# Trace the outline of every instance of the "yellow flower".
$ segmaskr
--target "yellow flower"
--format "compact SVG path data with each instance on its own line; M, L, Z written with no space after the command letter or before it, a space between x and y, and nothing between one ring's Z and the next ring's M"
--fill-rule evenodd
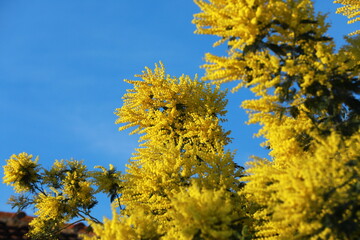
M112 197L115 197L110 195L115 194L122 188L121 177L121 172L116 170L114 166L111 163L109 166L109 170L101 166L95 166L95 168L98 168L102 170L102 172L99 171L93 172L92 177L93 175L94 180L94 184L98 186L98 192L102 192L107 194Z
M34 206L39 210L34 213L40 217L40 218L45 219L57 219L64 214L65 206L63 203L64 197L60 195L56 196L52 196L43 194L39 194L39 195L35 201L36 201L36 205Z
M154 220L152 216L144 213L140 206L131 216L122 216L118 214L114 207L112 213L112 219L104 218L103 224L92 224L95 236L83 235L84 240L122 240L155 239L160 239L160 235L158 232L158 224Z
M14 187L15 191L18 192L33 191L33 185L37 182L39 178L38 171L38 163L37 165L38 157L34 161L32 160L33 156L26 153L21 153L17 155L13 154L10 159L6 160L7 164L3 167L4 169L4 173L3 182Z
M341 7L339 7L336 12L337 13L343 14L343 15L348 17L349 18L354 18L350 20L349 19L348 24L349 24L353 23L357 21L360 21L360 2L357 0L335 0L334 3L339 3L345 6ZM350 35L360 34L360 30L358 30L354 32L349 34Z
M238 202L235 205L232 201L236 198L235 196L229 197L230 193L223 189L218 190L212 189L201 189L195 184L187 189L184 189L175 195L171 200L173 204L173 208L169 211L169 215L173 220L172 222L174 226L166 236L165 239L182 239L180 240L195 239L197 235L201 239L212 239L223 240L235 238L235 236L239 237L234 227L235 222L244 217L245 211L242 212L243 216L239 215L236 209L242 203ZM242 226L236 226L240 228Z

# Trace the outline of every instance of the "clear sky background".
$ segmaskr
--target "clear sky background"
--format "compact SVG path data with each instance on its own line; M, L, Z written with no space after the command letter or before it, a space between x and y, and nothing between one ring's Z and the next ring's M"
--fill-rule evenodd
M41 157L39 163L47 167L51 166L55 159L71 159L83 160L91 170L95 165L107 166L112 163L121 171L125 171L125 165L136 147L138 136L128 136L129 131L119 132L115 120L114 110L122 105L121 97L130 86L122 79L134 79L132 75L141 73L145 66L152 68L159 60L164 63L168 73L175 76L183 74L203 76L204 71L198 67L204 63L203 56L207 52L225 56L224 47L213 48L212 44L218 38L211 36L193 34L195 27L191 22L193 15L200 10L191 0L140 0L136 1L116 0L64 0L60 1L44 0L0 0L0 156L1 166L13 154L25 152ZM247 118L244 111L238 107L241 101L251 97L248 91L242 90L235 94L229 93L228 118L225 128L232 131L233 142L228 149L237 149L235 161L243 166L251 155L266 156L266 151L258 145L262 140L251 137L257 130L257 126L249 126L244 124ZM316 9L325 12L329 12L329 20L332 24L329 34L341 46L344 42L342 37L360 27L356 25L347 25L345 16L334 14L338 5L333 4L331 0L317 0ZM5 203L12 193L12 188L0 183L0 211L14 211ZM95 209L95 215L100 218L104 215L110 217L109 200L100 197L101 204ZM32 210L28 208L27 213L32 214Z

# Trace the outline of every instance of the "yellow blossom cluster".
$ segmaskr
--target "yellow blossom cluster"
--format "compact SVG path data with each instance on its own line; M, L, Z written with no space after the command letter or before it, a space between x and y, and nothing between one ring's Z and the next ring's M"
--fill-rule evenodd
M122 215L113 210L112 220L104 219L104 224L93 224L95 236L84 236L84 240L90 240L97 239L106 240L110 239L114 240L131 239L129 240L146 239L180 240L203 239L215 240L238 239L249 239L245 236L250 236L248 228L244 223L244 219L248 219L245 215L244 206L239 206L240 201L239 196L224 189L207 189L199 187L196 183L187 188L183 188L171 198L172 207L169 211L168 217L172 219L170 228L164 233L162 230L161 223L154 221L154 217L141 207L136 208L127 216Z
M248 181L245 189L250 201L254 201L262 207L254 216L259 221L268 220L263 224L259 224L257 236L267 239L353 239L360 234L359 229L351 226L356 226L360 215L359 206L360 197L359 188L360 164L358 160L360 151L359 133L354 134L351 138L344 140L337 133L332 133L328 138L317 137L313 152L306 152L301 156L289 156L286 169L276 163L260 159L255 160L251 163L252 167L248 171L249 175L242 180Z
M336 12L336 13L340 13L349 18L348 24L350 24L356 22L360 20L360 2L357 0L335 0L334 3L338 3L344 5L343 7L339 7ZM360 32L360 30L356 30L355 32L349 34L352 35L359 34Z
M14 196L9 199L12 205L23 209L32 204L36 210L37 217L30 224L30 231L27 235L34 239L56 239L59 232L65 225L69 221L74 218L96 221L90 214L90 210L97 202L93 194L100 191L108 193L112 188L103 189L101 186L96 191L94 185L109 185L104 178L97 184L93 184L94 179L99 179L102 174L96 171L92 172L88 171L86 167L81 161L71 160L56 160L50 170L43 169L37 164L38 158L34 161L32 155L25 153L21 153L17 155L13 155L7 161L7 165L3 167L5 171L4 182L12 185L17 193L27 193L27 195ZM107 180L112 182L113 187L116 183L113 178ZM112 169L114 175L119 176L119 173Z
M127 207L119 214L114 211L112 220L104 220L104 225L95 224L94 230L97 236L84 238L86 239L157 239L191 239L202 236L211 239L225 239L229 237L251 235L246 231L248 225L244 219L249 219L247 215L243 197L237 193L242 185L238 180L242 175L242 169L233 160L233 154L225 150L224 146L229 142L228 133L223 130L220 124L225 113L225 92L202 81L185 76L177 78L166 74L162 63L153 70L146 68L138 81L125 80L133 86L124 97L124 105L115 111L118 117L117 123L123 124L120 130L132 127L136 129L131 133L140 133L140 145L127 167L127 173L123 175L123 181L121 187L121 203ZM190 202L194 202L194 205L185 206Z
M314 105L319 104L321 96L337 86L328 80L338 75L348 74L348 64L338 62L339 56L333 52L334 45L330 38L324 35L327 28L322 15L315 15L311 1L304 0L290 1L268 0L234 1L214 0L210 1L196 1L203 12L196 14L193 22L197 25L197 33L204 34L212 34L222 37L222 42L228 41L229 46L228 57L220 57L209 54L206 55L207 64L203 66L206 70L205 80L210 80L217 84L235 80L241 82L232 91L236 91L239 87L248 87L258 98L242 102L242 108L248 109L249 123L258 123L263 126L258 135L264 136L268 141L264 144L270 147L272 156L285 159L303 146L296 144L300 135L305 136L307 130L313 127L313 118L308 114L319 115L325 114L323 110L314 110ZM262 12L259 21L244 21L250 17L241 15L251 11L255 17L258 10ZM251 42L244 34L249 33L248 29L257 29L262 31L253 34Z
M101 192L107 194L110 198L111 201L118 200L119 206L121 206L119 198L119 196L121 188L123 188L122 183L122 176L120 171L117 171L115 167L111 164L110 163L108 171L105 167L99 166L94 167L102 170L100 171L94 171L92 174L93 180L93 184L97 186L97 192Z
M63 215L66 210L65 197L60 195L56 196L52 196L48 194L44 193L39 195L36 199L35 207L38 209L35 213L38 217L34 219L34 220L30 222L31 231L30 236L34 239L56 239L56 235L55 233L61 229L70 218Z
M229 48L227 57L221 57L210 54L205 56L208 63L203 66L206 70L205 79L219 84L231 81L240 82L233 90L246 86L255 94L255 98L243 101L242 107L248 110L249 118L248 123L259 123L261 128L256 136L262 136L267 140L262 144L270 149L271 160L254 158L249 167L248 176L241 179L247 183L242 192L254 206L258 207L253 216L257 237L263 239L352 239L360 234L357 230L360 214L358 210L359 182L359 165L358 146L360 103L359 99L358 58L356 51L342 50L335 54L333 41L325 35L327 27L324 16L314 14L312 1L248 0L238 1L216 0L202 1L196 1L203 12L196 14L193 22L197 25L197 33L215 35L222 38L216 44L227 43ZM258 10L264 14L257 15Z
M13 186L15 191L19 193L29 191L33 191L34 184L38 181L39 176L37 172L38 172L38 163L37 165L38 157L33 161L33 156L26 153L21 153L17 155L13 154L6 162L8 164L4 166L4 175L3 179L4 183L8 184Z
M182 76L178 78L167 75L162 64L156 66L154 70L146 69L142 75L138 75L142 81L125 80L129 83L134 85L123 98L125 104L115 112L119 116L117 123L125 124L120 130L135 126L133 133L137 132L141 134L140 140L141 144L128 166L127 172L124 176L125 180L121 201L126 207L125 212L129 214L140 206L149 214L153 215L154 219L162 223L161 227L164 232L171 224L169 221L168 210L172 208L171 198L183 188L195 183L202 187L219 189L223 187L234 190L238 189L239 182L235 179L241 177L241 172L233 161L233 154L224 150L224 146L229 142L228 133L223 130L220 124L225 113L224 108L227 102L223 99L226 94L218 88L187 76Z
M241 228L241 224L237 224L245 217L245 213L236 204L240 202L236 197L230 197L230 193L224 189L201 189L195 184L187 189L183 189L172 198L173 207L169 214L173 220L174 226L176 227L171 228L169 234L163 239L171 239L188 240L196 238L203 239L223 240L232 239L238 239L242 237L237 227ZM246 231L246 227L244 227L243 231Z
M154 239L158 239L162 236L158 232L158 226L151 216L152 215L145 214L141 207L132 212L131 216L125 216L120 214L116 212L115 208L113 208L112 219L104 218L103 224L92 224L95 236L87 235L83 235L83 240L123 240Z

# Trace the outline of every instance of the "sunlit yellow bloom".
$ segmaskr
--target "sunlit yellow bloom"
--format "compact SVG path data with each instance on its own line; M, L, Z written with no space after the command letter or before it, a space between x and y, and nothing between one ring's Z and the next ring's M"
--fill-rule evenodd
M359 182L358 157L350 146L358 142L358 90L358 71L356 66L356 51L335 53L335 43L325 34L328 26L323 15L314 13L312 1L304 0L246 0L242 1L222 0L195 0L202 12L195 14L193 22L197 25L196 33L215 35L221 39L213 45L227 44L228 50L225 57L206 54L204 59L208 62L203 66L206 70L205 80L209 80L216 84L237 82L234 92L243 87L248 87L256 97L242 102L242 107L248 110L250 124L260 124L260 131L255 135L266 138L263 145L270 149L270 160L256 158L248 170L249 176L242 179L247 182L243 193L247 194L249 202L257 204L260 209L253 214L258 237L262 239L350 239L360 234L355 228L345 230L344 226L358 226L360 215L358 211L358 188ZM339 1L340 3L357 5L356 1Z
M38 209L35 214L45 219L58 219L63 213L64 209L64 205L62 202L64 201L64 197L60 195L58 196L51 196L43 194L40 194L36 200L36 208Z
M353 203L360 201L360 196L357 191L359 182L357 178L360 174L360 167L359 156L360 150L359 133L344 141L338 134L332 133L328 138L317 137L317 143L313 152L303 152L302 156L289 154L286 168L275 163L262 160L255 160L248 171L250 175L242 180L248 181L245 190L250 198L261 206L267 206L256 213L255 218L266 220L263 224L259 225L257 235L266 239L291 239L296 235L300 239L309 236L313 239L322 239L326 238L337 239L354 239L350 236L356 236L360 233L356 228L343 232L342 226L350 226L358 221L360 212Z
M340 13L346 16L350 19L352 19L347 22L350 24L355 22L360 21L360 2L357 0L335 0L334 3L339 3L345 6L341 7L339 7L336 12L336 13ZM360 32L360 30L356 30L356 31L350 34L351 35L359 34Z
M33 156L26 153L21 153L17 155L13 154L10 159L6 160L7 164L3 167L4 169L4 173L3 182L14 187L15 192L23 192L30 191L34 190L33 186L38 179L39 175L38 174L38 163L37 165L38 157L33 161Z
M173 218L173 222L174 226L164 239L185 239L190 240L197 236L201 239L215 239L222 240L230 239L236 235L236 231L231 226L241 217L236 210L236 206L231 200L226 190L222 189L218 190L208 189L201 189L196 185L193 186L176 194L172 199L173 207L170 211L169 216Z
M225 93L217 87L213 87L196 78L192 79L184 75L178 78L166 74L164 68L161 63L152 70L146 68L138 81L126 80L133 85L133 89L128 90L124 97L124 105L116 111L118 118L117 123L125 124L119 130L135 127L133 133L137 132L141 134L140 140L141 144L128 165L127 174L124 175L121 203L126 205L125 214L130 216L137 208L142 207L147 214L160 224L160 231L167 232L172 225L167 211L172 208L171 198L183 188L188 187L194 182L202 187L217 189L225 188L237 191L238 187L238 182L241 172L233 161L233 154L223 148L230 140L228 136L229 132L225 132L221 126L222 117L225 113Z
M112 219L104 218L103 224L92 224L95 236L83 235L84 240L126 240L153 239L157 239L161 236L158 232L158 227L156 223L153 218L149 215L145 214L140 207L129 216L122 216L117 213L115 209L113 209L112 214Z

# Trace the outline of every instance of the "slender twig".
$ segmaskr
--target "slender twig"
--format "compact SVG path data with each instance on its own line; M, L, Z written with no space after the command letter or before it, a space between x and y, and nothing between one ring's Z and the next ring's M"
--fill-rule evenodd
M116 193L117 200L119 205L120 210L123 210L120 202L120 198L119 194Z
M67 224L63 227L59 229L56 231L55 232L56 234L61 232L62 231L67 228L83 221L85 221L85 219L81 219L74 222L69 224Z
M33 184L34 189L38 190L38 191L46 196L47 196L46 192L41 188L39 187L35 184Z
M94 222L98 224L101 224L102 222L98 220L98 219L83 211L79 210L79 213L76 214L78 215L84 219L84 220L89 219Z

